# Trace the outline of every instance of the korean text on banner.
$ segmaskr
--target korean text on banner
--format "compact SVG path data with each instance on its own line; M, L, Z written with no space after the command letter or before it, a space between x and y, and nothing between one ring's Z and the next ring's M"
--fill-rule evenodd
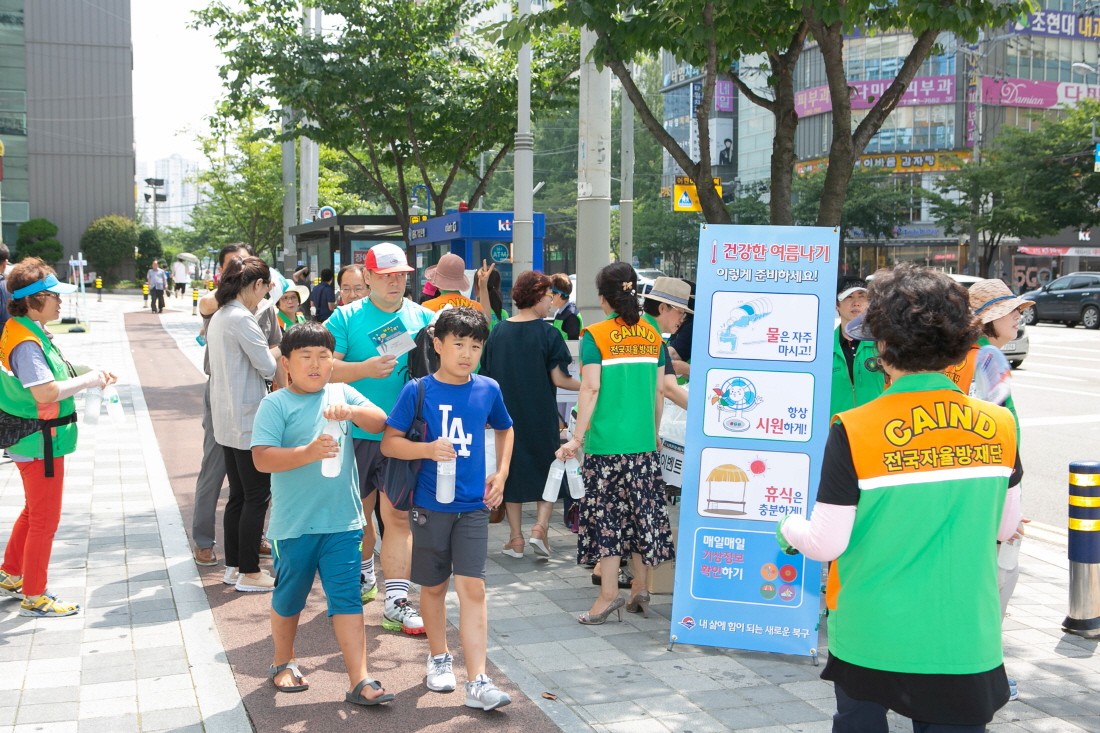
M800 555L785 556L774 539L778 521L789 514L808 516L814 503L829 422L835 289L839 251L837 232L828 228L702 225L700 235L694 339L682 487L671 637L672 642L812 656L816 654L822 566Z

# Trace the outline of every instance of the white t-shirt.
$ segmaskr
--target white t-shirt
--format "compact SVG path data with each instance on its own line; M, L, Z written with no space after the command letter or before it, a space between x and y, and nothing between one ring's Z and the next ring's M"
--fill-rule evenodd
M172 267L172 277L176 284L180 283L189 284L190 282L189 270L187 264L181 261L176 261Z

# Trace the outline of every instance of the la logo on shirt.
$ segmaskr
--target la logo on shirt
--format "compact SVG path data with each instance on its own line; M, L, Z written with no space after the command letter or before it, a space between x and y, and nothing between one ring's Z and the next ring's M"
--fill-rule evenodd
M456 416L453 420L448 419L453 407L449 405L440 404L439 408L442 414L441 435L452 442L456 449L458 456L467 457L471 455L469 447L473 440L473 435L465 432L461 417Z

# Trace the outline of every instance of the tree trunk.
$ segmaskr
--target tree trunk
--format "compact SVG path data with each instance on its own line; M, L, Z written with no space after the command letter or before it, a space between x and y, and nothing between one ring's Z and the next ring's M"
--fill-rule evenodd
M793 61L789 63L781 63L777 61L773 66L773 71L779 79L775 87L774 117L775 121L775 131L771 161L770 210L770 224L788 226L792 224L792 185L796 158L795 143L795 136L799 119L795 109L795 102L793 78Z
M822 54L832 103L832 121L833 127L827 172L818 212L816 226L839 226L848 186L853 170L855 159L852 134L850 92L844 70L843 41L840 22L828 26L812 18L812 10L806 9L811 30Z

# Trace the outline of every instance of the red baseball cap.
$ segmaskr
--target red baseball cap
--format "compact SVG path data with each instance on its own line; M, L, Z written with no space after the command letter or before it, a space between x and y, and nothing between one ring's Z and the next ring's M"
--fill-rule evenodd
M415 268L409 267L404 249L396 244L388 243L380 243L371 248L366 255L364 263L365 268L378 274L388 274L413 272Z

